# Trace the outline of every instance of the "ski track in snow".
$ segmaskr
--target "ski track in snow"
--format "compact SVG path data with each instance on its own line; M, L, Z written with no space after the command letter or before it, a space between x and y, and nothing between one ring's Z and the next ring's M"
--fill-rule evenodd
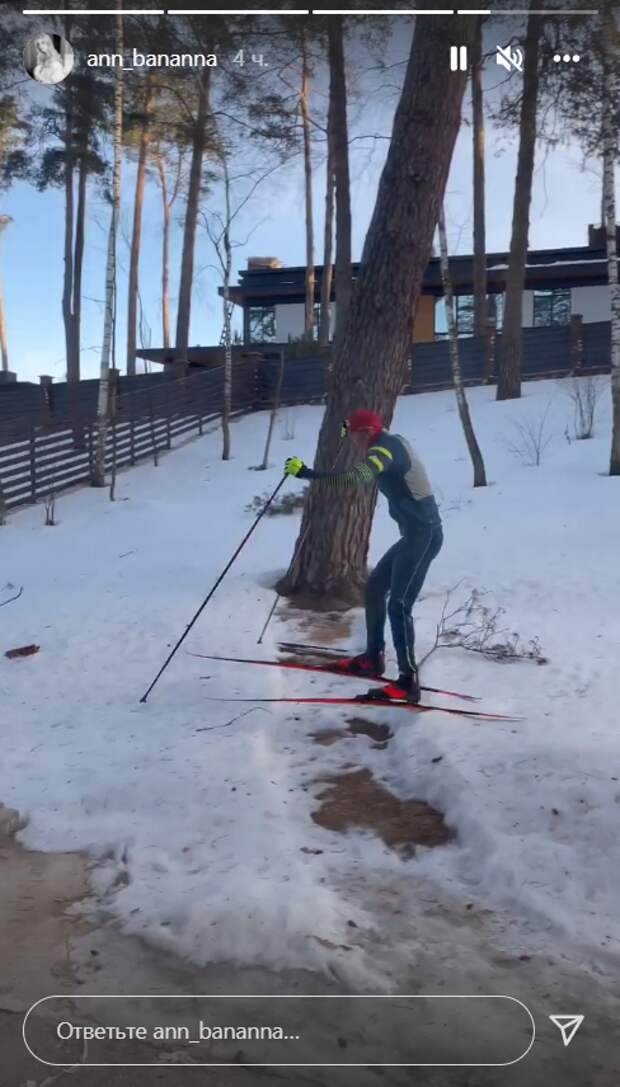
M215 959L273 967L326 967L346 935L348 919L371 927L376 921L344 893L348 874L364 867L375 881L399 879L405 902L423 874L462 897L505 913L506 942L517 942L523 928L542 950L569 938L576 956L618 956L620 868L609 861L616 849L620 793L620 743L617 727L617 647L620 643L619 482L608 478L609 392L602 398L594 440L568 444L563 434L572 409L558 382L525 384L523 400L497 404L492 389L467 390L491 485L476 491L451 392L402 397L392 426L415 442L428 468L443 510L446 544L431 569L415 617L420 656L432 640L446 589L463 579L457 600L477 586L506 611L507 628L540 640L549 664L497 664L457 649L435 653L424 670L425 682L485 695L481 708L527 715L520 723L474 723L433 714L411 719L384 711L395 735L385 751L375 751L360 737L326 747L313 744L309 732L345 723L347 710L293 707L262 709L205 701L206 694L239 696L344 692L346 680L196 660L183 650L256 656L256 640L273 598L270 586L289 561L300 518L265 518L145 706L138 700L251 522L246 503L276 485L284 457L294 452L312 459L322 407L295 408L297 440L283 441L276 426L269 471L247 471L260 460L267 419L258 413L233 424L233 461L220 462L220 434L211 434L164 457L157 470L149 463L119 475L114 505L103 491L83 489L58 497L56 528L44 527L41 506L13 513L0 532L1 584L24 585L23 597L0 611L3 650L35 641L42 651L31 660L0 660L0 692L5 705L0 800L30 816L20 840L33 849L90 851L95 892L128 930L201 964ZM405 862L369 834L337 835L313 824L317 779L347 763L366 765L397 794L429 800L457 832L456 842ZM507 451L513 420L538 419L550 399L552 441L539 468L527 468ZM393 542L397 531L380 497L371 541L371 561ZM297 624L274 621L262 652L270 658L280 637L304 640ZM368 977L363 952L344 955L350 977ZM355 613L353 646L363 645L361 613Z

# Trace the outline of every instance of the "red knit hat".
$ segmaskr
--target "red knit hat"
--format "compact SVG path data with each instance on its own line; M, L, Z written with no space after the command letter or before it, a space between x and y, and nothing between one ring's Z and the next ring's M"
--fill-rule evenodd
M363 409L356 409L347 416L347 424L349 431L354 432L367 430L374 434L379 433L382 428L382 424L380 416L374 411Z

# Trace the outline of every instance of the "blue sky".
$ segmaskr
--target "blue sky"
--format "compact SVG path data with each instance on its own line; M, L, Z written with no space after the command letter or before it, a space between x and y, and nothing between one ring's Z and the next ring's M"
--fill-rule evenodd
M0 210L15 218L3 234L1 258L10 364L21 380L35 380L44 372L59 380L64 379L64 337L61 311L63 234L64 224L63 195L59 190L41 194L21 183L1 197ZM583 172L579 149L565 145L543 157L539 152L531 217L530 246L537 248L587 244L587 224L600 218L600 176L596 163ZM234 279L250 255L275 255L286 264L304 264L303 169L301 155L263 184L238 221L236 237L251 239L235 252ZM102 333L105 249L110 210L94 185L90 188L84 278L82 376L97 376ZM514 141L490 129L487 141L487 249L504 249L509 245L516 150ZM158 187L153 179L148 187L144 211L140 287L154 347L161 344L160 287L161 207ZM208 238L201 232L198 239L190 343L218 343L221 329L221 303L216 291L220 281ZM455 252L471 252L471 130L464 125L459 136L448 186L447 211L451 250ZM356 143L352 159L353 255L358 259L373 206L387 141L378 141L371 154L369 143ZM389 132L393 104L372 96L373 105L353 106L353 133ZM121 240L117 342L117 364L124 370L127 247ZM175 205L171 255L171 316L174 329L182 202ZM321 261L324 165L317 157L315 175L316 263ZM129 235L135 168L125 162L123 177L124 195L122 217L124 234ZM401 39L393 48L394 57L406 55L406 43ZM488 68L486 80L496 82L497 68Z

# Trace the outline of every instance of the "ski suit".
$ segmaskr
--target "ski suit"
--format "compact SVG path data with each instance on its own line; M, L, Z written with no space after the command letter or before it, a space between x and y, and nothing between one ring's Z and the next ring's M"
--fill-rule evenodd
M440 550L443 542L442 524L425 469L411 445L404 437L381 430L373 439L364 461L345 472L315 471L304 466L303 478L322 480L337 489L376 484L380 492L387 498L390 516L397 522L401 537L382 557L368 578L365 600L367 639L366 653L373 656L385 648L384 634L385 622L388 615L401 675L410 672L415 668L414 635L412 607L423 585L429 566Z

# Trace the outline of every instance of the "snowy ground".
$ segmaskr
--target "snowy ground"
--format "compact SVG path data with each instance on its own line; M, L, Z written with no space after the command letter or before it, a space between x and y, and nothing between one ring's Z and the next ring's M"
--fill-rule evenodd
M405 904L424 882L502 918L495 936L504 948L564 953L586 968L614 968L620 948L620 869L615 861L620 794L620 741L617 728L617 648L620 643L619 482L606 476L609 446L608 389L603 395L594 440L569 443L564 434L572 408L559 382L526 384L522 401L496 404L493 389L471 389L470 403L491 486L475 491L451 392L404 397L399 402L393 427L414 441L429 469L443 512L446 540L416 612L420 656L431 642L446 590L461 580L457 601L477 587L505 611L507 628L539 640L549 664L497 664L461 650L437 651L427 663L423 681L483 695L485 708L525 715L519 723L472 723L437 713L416 717L389 710L394 737L384 751L353 738L326 747L313 743L308 733L339 726L347 715L335 709L258 708L228 725L245 707L205 700L207 696L343 692L345 681L200 661L181 650L145 706L137 701L249 525L252 496L274 489L285 455L313 456L322 408L295 409L296 439L284 442L277 426L269 472L248 471L260 461L267 420L261 413L234 425L232 462L221 463L216 433L119 477L114 505L102 491L83 489L58 499L56 528L45 527L40 506L15 513L0 531L1 585L24 586L22 598L0 610L3 650L36 641L40 654L16 662L0 657L0 692L4 708L0 799L30 818L20 840L34 850L88 850L94 861L93 887L125 929L199 964L219 960L278 969L322 967L358 986L393 984L398 967L373 960L366 944L346 953L351 919L365 931L382 923L373 906L374 889L391 886ZM336 834L312 822L320 778L346 765L367 766L399 796L425 799L444 812L455 842L405 860L369 833ZM273 598L271 586L290 558L299 519L266 518L187 640L187 650L257 656L256 640ZM506 448L515 435L512 420L537 420L550 400L550 442L540 467L527 467ZM395 529L380 498L372 538L372 562L395 539ZM273 622L263 653L272 657L274 642L285 633L301 641L299 620ZM362 647L360 614L350 643Z

